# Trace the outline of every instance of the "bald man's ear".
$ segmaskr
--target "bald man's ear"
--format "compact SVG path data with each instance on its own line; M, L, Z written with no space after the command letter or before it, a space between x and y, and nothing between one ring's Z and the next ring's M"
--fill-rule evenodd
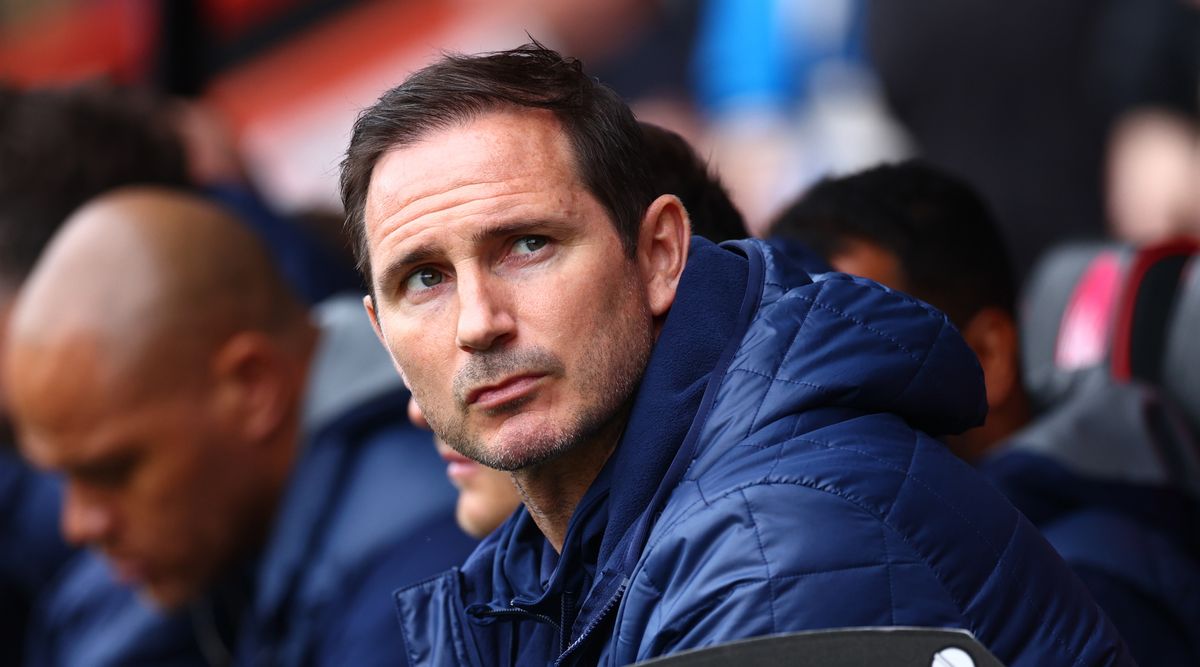
M686 263L690 240L690 222L686 211L680 200L675 195L661 195L648 207L641 224L637 254L638 267L645 286L648 303L652 314L657 318L665 314L673 303L678 285Z
M265 334L254 332L243 332L233 336L218 349L212 358L211 370L214 386L214 408L225 427L245 441L251 443L270 442L298 408L305 378L304 369L277 343Z

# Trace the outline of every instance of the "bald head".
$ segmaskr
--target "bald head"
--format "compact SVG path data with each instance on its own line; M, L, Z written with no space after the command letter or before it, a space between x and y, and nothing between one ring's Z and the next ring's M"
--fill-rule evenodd
M192 195L166 189L138 188L118 191L98 198L72 215L31 274L12 316L9 350L94 347L110 362L129 372L135 364L148 370L169 368L177 378L233 333L249 329L285 339L305 323L305 312L284 284L257 238L220 207Z
M189 195L157 188L119 191L94 201L71 217L40 260L16 302L3 358L12 412L24 454L40 466L60 472L66 480L61 524L68 541L94 546L110 556L118 576L145 589L160 605L174 607L194 598L263 543L292 464L298 441L299 408L315 334L303 309L288 292L257 240L223 210Z

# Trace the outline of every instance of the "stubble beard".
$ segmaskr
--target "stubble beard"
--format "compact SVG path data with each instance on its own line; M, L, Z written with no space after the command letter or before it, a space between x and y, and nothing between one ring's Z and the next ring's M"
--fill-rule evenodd
M576 370L576 379L567 377L565 366L555 355L541 348L518 350L503 349L479 354L455 376L451 414L426 409L418 391L417 398L433 431L455 450L487 467L510 472L529 468L560 457L590 442L613 426L613 421L623 417L646 368L653 343L652 317L644 303L636 312L626 312L601 330L588 364ZM469 427L466 393L472 387L524 372L534 372L570 383L576 395L584 397L585 403L559 423L546 424L541 431L523 433L518 442L487 442ZM507 415L516 416L537 397L535 392L484 412L490 418Z

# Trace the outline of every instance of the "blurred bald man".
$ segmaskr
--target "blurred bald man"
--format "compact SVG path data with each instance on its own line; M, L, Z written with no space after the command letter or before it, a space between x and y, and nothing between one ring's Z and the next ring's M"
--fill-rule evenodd
M22 452L35 463L65 476L62 528L68 541L90 545L105 556L118 585L96 559L75 569L46 613L32 661L38 664L158 664L194 654L210 664L391 664L403 649L390 612L389 589L461 561L473 546L453 528L454 492L433 474L440 466L426 435L403 419L406 395L352 296L322 305L313 316L290 293L257 240L227 213L198 198L169 190L142 188L105 195L74 214L40 261L16 304L2 358ZM150 611L140 612L128 589L136 589L163 611L182 610L189 622L168 639Z

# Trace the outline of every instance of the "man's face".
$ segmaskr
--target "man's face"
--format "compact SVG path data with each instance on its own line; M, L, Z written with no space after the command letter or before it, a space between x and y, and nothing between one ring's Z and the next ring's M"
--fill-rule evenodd
M61 379L60 388L26 393L20 400L22 450L35 464L63 473L66 483L61 520L63 533L69 542L95 547L109 559L119 579L140 588L159 605L172 609L201 593L244 548L243 521L246 512L239 495L246 485L247 473L232 463L235 453L210 418L212 401L199 387L131 393L127 383L104 377L90 361L81 361L74 376Z
M627 256L607 212L579 181L568 141L551 113L529 110L491 113L425 136L420 142L385 153L375 168L364 210L375 298L366 302L384 341L434 431L459 452L496 469L517 470L545 461L614 428L643 372L653 340L653 320L638 263Z

